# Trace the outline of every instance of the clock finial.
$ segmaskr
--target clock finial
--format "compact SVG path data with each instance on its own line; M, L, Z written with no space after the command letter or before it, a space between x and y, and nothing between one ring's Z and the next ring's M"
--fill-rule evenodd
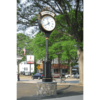
M47 10L49 10L49 7L46 7Z

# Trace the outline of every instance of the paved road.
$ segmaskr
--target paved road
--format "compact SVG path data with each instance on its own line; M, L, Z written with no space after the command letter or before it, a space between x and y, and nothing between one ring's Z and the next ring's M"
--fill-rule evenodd
M67 83L62 82L64 83L60 83L60 79L58 79L56 80L57 84L57 95L55 96L45 97L41 97L37 96L37 90L36 83L38 82L42 82L42 79L38 80L39 79L32 80L31 77L20 77L20 81L17 81L17 100L62 100L60 99L65 100L83 100L83 86L78 86L77 84L79 83L79 79L66 79L65 82Z
M55 96L45 97L39 96L41 97L37 96L37 90L36 83L17 83L17 100L62 100L60 99L65 100L83 100L83 86L68 85L62 86L64 85L57 85L57 95Z

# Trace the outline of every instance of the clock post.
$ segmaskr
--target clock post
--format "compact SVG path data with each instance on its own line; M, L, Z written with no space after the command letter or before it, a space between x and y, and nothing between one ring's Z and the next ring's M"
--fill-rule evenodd
M38 18L38 22L40 30L45 34L46 42L46 48L45 61L43 61L43 77L42 82L52 82L51 69L51 61L49 60L48 45L48 40L51 33L54 29L56 24L55 21L54 16L56 15L48 9L48 6L46 9L42 9L44 10L40 12Z
M43 77L42 81L45 82L52 82L51 71L51 61L49 59L48 46L48 37L46 37L46 50L45 57L45 61L43 61Z
M46 50L45 57L45 61L43 61L43 77L42 82L37 82L37 87L38 93L37 91L38 95L43 95L41 96L45 95L44 96L56 95L57 93L57 82L52 82L51 69L51 61L49 60L48 45L48 40L50 35L53 30L54 30L55 26L56 22L55 24L55 20L54 18L55 14L49 10L48 11L48 6L47 8L41 11L38 16L38 22L40 30L45 34L46 42Z

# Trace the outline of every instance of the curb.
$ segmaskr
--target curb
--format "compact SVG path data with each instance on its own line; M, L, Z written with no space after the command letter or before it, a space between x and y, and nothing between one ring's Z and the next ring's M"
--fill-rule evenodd
M76 83L77 84L73 83L57 83L57 85L79 85ZM38 82L33 82L29 81L31 82L23 81L17 81L17 83L36 83Z
M79 84L79 83L58 83L56 84L60 86L61 84L61 86L64 85L62 86L67 85L74 85L79 86L84 86ZM38 82L29 81L31 82L25 81L17 81L17 83L35 83L36 84Z

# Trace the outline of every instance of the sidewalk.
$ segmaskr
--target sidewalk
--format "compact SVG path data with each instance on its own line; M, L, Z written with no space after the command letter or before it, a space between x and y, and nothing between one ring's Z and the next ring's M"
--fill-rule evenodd
M63 82L60 82L60 79L56 79L57 85L79 85L79 79L71 78L69 78L64 81L66 82L61 81ZM42 79L39 80L37 79L32 80L31 78L27 78L27 79L24 77L25 78L21 77L19 82L18 80L17 83L33 83L42 82ZM55 82L54 79L53 82Z

